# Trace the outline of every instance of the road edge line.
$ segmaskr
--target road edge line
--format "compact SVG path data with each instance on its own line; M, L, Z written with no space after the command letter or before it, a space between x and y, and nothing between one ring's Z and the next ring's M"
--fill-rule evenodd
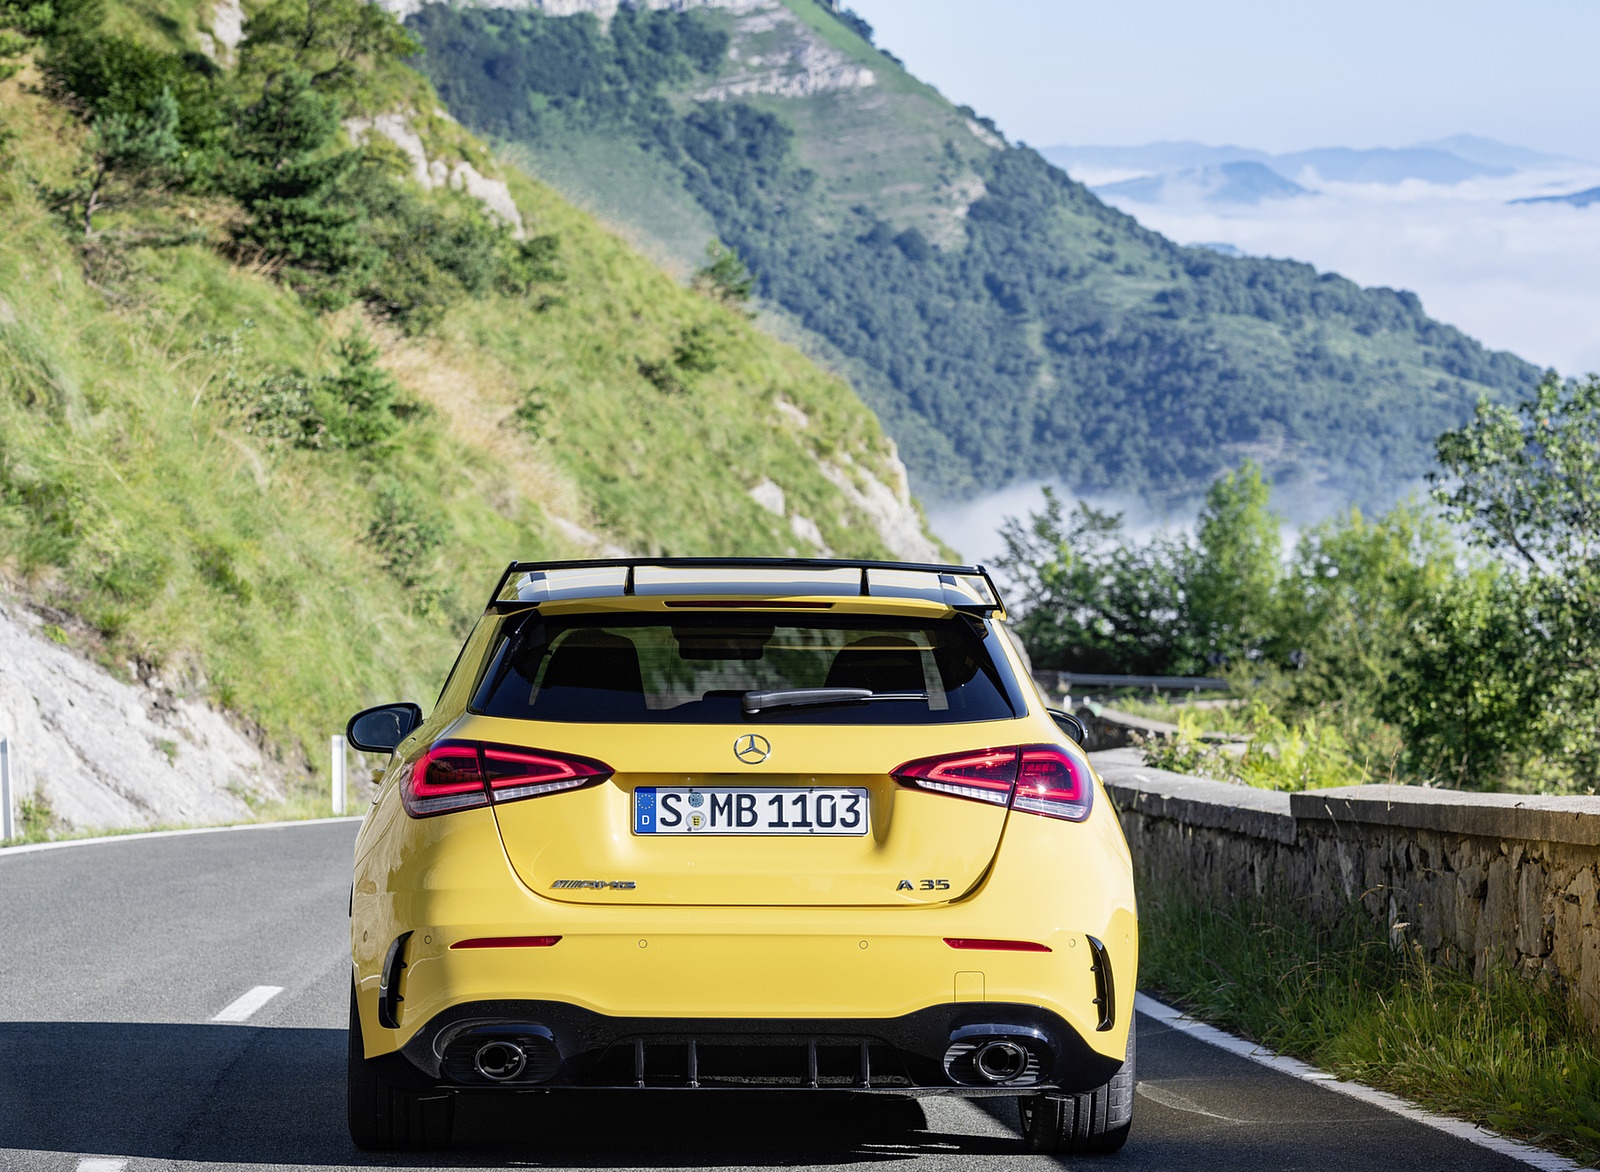
M1196 1019L1141 992L1135 992L1135 1009L1165 1026L1299 1080L1309 1082L1385 1110L1518 1161L1543 1172L1594 1172L1594 1168L1466 1121L1436 1114L1396 1095L1332 1075L1296 1058L1285 1056Z
M360 822L364 816L349 816L254 823L245 823L88 837L0 847L0 859L13 855L73 847L239 831Z

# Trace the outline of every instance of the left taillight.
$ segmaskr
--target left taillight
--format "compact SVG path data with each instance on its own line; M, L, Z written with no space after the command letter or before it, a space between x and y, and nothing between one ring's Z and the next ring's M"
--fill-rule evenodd
M573 790L605 781L615 772L601 761L542 750L467 741L444 741L435 744L409 766L401 781L402 804L412 817L424 817Z
M902 785L998 805L1008 805L1013 810L1072 821L1084 821L1091 810L1092 790L1087 764L1059 745L1037 744L960 752L908 762L891 772Z
M901 765L891 773L901 784L976 801L1003 806L1008 803L1013 790L1017 773L1017 747L985 749L918 759Z

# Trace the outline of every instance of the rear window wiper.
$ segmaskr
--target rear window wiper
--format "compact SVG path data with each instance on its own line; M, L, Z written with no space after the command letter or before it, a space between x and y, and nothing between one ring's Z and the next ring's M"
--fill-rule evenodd
M874 692L867 688L804 688L746 692L741 700L745 715L755 715L765 710L789 707L810 707L888 701L926 702L929 698L928 692Z

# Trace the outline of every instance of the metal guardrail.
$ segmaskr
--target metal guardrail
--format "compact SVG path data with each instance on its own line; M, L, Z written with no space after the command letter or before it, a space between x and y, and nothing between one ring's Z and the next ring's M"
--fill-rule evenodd
M1036 682L1048 691L1069 692L1083 688L1129 688L1164 691L1224 690L1230 686L1228 679L1213 677L1147 676L1064 672L1053 671L1036 671L1034 675Z

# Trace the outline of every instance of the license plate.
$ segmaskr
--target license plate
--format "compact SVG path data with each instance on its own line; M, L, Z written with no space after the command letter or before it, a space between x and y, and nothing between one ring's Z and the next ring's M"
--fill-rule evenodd
M869 833L869 791L864 788L832 787L757 787L717 788L639 787L634 792L634 834L700 835L855 836Z

